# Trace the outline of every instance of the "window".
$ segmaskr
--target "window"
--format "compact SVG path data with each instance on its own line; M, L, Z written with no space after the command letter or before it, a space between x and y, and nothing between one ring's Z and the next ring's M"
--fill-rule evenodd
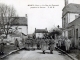
M76 29L76 39L78 39L78 29Z
M64 29L66 24L66 19L64 17Z

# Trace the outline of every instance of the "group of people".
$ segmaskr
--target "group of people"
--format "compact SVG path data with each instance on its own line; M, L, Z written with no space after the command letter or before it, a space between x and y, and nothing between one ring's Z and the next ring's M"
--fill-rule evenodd
M48 39L50 41L47 41L47 39L41 39L42 40L38 41L37 45L37 49L40 49L40 47L43 52L44 55L47 49L49 49L51 54L53 54L54 46L54 42L55 44L54 39Z
M41 49L44 55L47 49L49 49L51 54L53 54L53 49L54 51L55 47L58 47L62 49L62 50L66 50L68 53L70 50L71 44L71 40L67 38L58 38L57 40L51 39L46 40L48 39L42 39L37 42L37 49ZM4 52L4 46L3 37L0 42L0 54L3 54ZM20 49L19 44L19 43L18 39L15 39L15 45L16 49ZM25 45L25 44L24 43L24 45Z
M46 47L49 47L50 53L52 54L54 49L58 47L59 48L67 52L70 52L71 45L71 41L70 38L59 38L56 40L52 39L48 39L48 41L47 39L43 39L38 42L37 45L37 50L38 48L39 50L41 45L41 49L43 52L45 55L45 52L48 48ZM47 44L46 40L47 41L49 42ZM41 42L41 43L40 44L40 42Z
M63 50L68 51L66 52L70 52L71 44L71 40L68 38L60 38L59 37L57 46Z

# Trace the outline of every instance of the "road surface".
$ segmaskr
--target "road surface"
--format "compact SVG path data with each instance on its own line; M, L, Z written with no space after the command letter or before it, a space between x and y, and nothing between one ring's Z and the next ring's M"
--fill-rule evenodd
M37 50L31 51L21 50L23 51L20 51L14 54L12 54L5 58L4 60L69 60L71 59L66 56L62 54L61 54L57 51L53 51L53 54L50 54L48 49L44 55L41 50Z

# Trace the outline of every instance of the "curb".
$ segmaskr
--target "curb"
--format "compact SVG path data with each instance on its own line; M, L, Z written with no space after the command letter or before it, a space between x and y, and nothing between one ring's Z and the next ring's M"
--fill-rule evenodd
M22 49L24 48L22 48L20 49L14 50L5 55L3 55L0 59L2 59L13 53L18 51Z
M59 50L64 53L70 58L73 60L77 60L79 59L75 58L71 55L67 53L61 49L57 48Z

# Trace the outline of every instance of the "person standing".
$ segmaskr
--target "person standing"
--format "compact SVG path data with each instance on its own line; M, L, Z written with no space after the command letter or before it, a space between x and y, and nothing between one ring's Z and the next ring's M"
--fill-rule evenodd
M15 44L17 50L17 48L20 49L19 47L19 43L16 37Z
M54 49L54 39L52 39L49 41L50 53L53 54L53 52L52 52Z
M45 52L47 49L45 40L44 37L41 41L41 48L43 52L44 55L45 53Z
M61 45L62 41L61 36L58 41L58 45L60 49L61 47Z
M0 53L3 54L4 54L4 46L3 37L1 40L0 46L1 44L0 48L1 46L0 50Z
M23 43L23 48L26 49L26 43L25 39L22 39Z
M71 43L70 39L67 38L65 41L66 51L69 52L70 52L70 49Z
M37 49L40 49L40 41L38 41L37 44Z

